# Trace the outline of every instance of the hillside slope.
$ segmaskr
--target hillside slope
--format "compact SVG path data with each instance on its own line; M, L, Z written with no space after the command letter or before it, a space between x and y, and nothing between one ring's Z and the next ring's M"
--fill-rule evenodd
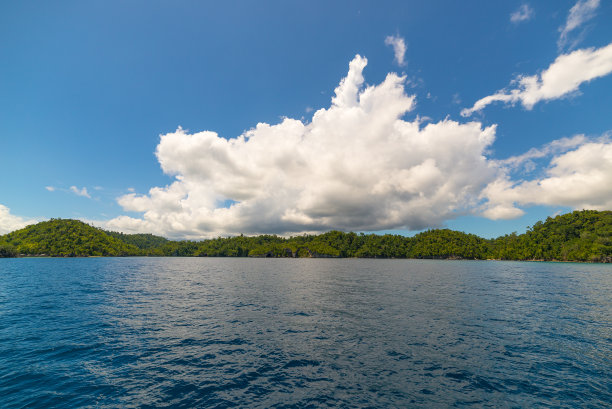
M612 262L612 211L604 211L585 210L576 211L538 222L525 233L520 235L512 234L500 237L492 241L491 252L493 258L519 260L543 260Z
M30 255L62 256L66 257L77 256L119 256L138 255L143 254L137 247L110 236L100 229L91 226L78 220L62 219L51 219L51 220L32 225L0 237L0 243L13 248L17 254Z

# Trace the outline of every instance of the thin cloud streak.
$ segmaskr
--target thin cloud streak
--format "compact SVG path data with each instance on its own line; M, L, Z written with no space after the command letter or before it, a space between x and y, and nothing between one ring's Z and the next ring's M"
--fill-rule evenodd
M600 0L579 0L570 10L566 22L564 26L559 28L560 34L558 45L559 49L564 49L570 42L569 49L575 48L580 39L581 35L579 34L576 39L571 40L571 34L596 15L596 11L599 6Z
M514 105L519 102L528 110L532 109L534 105L541 101L547 101L561 98L576 92L582 84L607 75L612 72L612 42L610 44L599 49L589 48L577 50L569 54L560 55L547 69L540 74L529 76L520 76L511 82L512 88L501 90L493 94L480 99L470 108L463 109L460 115L467 117L495 102L503 102L507 104Z

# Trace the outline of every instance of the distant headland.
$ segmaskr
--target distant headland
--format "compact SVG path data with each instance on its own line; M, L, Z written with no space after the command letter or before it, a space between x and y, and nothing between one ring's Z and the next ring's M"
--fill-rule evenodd
M452 259L474 259L604 262L612 262L612 211L583 210L561 215L538 222L521 235L514 233L492 239L485 239L475 235L446 229L429 230L410 237L389 234L381 235L334 231L318 235L300 235L287 238L274 235L240 236L193 241L175 241L150 234L128 234L106 231L77 220L65 219L53 219L28 226L0 237L0 257L31 257L35 256L64 257L121 256L197 256L222 257L313 257Z

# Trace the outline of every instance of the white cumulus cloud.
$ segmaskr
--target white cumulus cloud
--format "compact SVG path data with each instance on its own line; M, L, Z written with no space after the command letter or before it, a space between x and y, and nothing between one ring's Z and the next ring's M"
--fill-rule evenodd
M612 209L612 143L606 135L598 140L590 140L581 135L571 138L567 138L553 142L538 150L533 150L520 157L510 158L509 163L514 165L530 157L539 157L549 154L553 156L543 175L532 180L513 181L507 174L497 179L483 190L483 195L488 201L483 212L485 216L494 219L515 217L523 213L517 206L538 205L568 206L577 209L586 209L607 210Z
M595 12L599 6L600 0L579 0L570 10L565 25L559 28L560 34L558 45L560 49L564 48L571 40L570 48L573 48L580 41L580 35L572 41L570 37L572 32L576 30L586 22L594 17L596 13Z
M70 191L75 194L82 197L91 198L90 194L88 192L86 187L84 187L80 189L75 186L70 186Z
M11 214L10 209L5 206L0 204L0 236L22 228L28 225L37 222L34 220L28 220L18 216Z
M524 4L519 7L519 9L512 13L510 17L510 21L515 24L529 20L535 16L534 10L527 4Z
M164 173L175 178L170 185L151 188L147 194L128 193L117 199L125 211L141 213L139 217L124 215L104 223L106 229L128 232L147 232L175 238L203 238L221 235L275 233L283 235L334 229L371 231L397 229L416 230L443 225L445 221L464 214L478 214L493 219L515 218L524 214L523 207L537 204L596 209L612 209L612 145L607 134L597 140L581 135L560 139L513 157L501 160L489 159L487 154L495 138L495 126L484 127L478 122L461 123L448 119L435 123L426 123L417 114L412 121L404 118L415 107L415 97L405 93L405 78L391 72L382 83L366 87L363 72L368 60L357 55L349 64L349 72L336 88L330 107L316 110L310 122L287 118L276 124L259 123L256 127L235 138L226 139L211 131L189 133L182 129L161 136L155 153ZM529 177L517 176L526 170Z
M404 93L405 78L391 73L378 85L364 86L363 70L368 62L358 55L349 64L349 72L336 89L330 107L316 111L310 123L288 118L277 124L262 123L236 138L226 139L210 131L189 133L181 129L161 136L156 155L164 172L176 178L169 186L152 188L146 195L131 193L117 199L125 211L142 212L142 217L123 216L110 220L105 226L111 230L151 232L168 236L197 238L228 234L291 233L324 231L332 229L351 230L416 229L442 225L444 221L470 211L477 205L482 190L499 176L497 166L486 159L485 153L495 139L495 126L483 128L478 122L460 123L450 120L423 125L418 117L412 122L401 118L415 106L415 97Z
M406 46L405 41L401 36L395 35L397 36L387 36L385 40L385 44L392 47L394 51L394 55L396 63L400 66L405 66L405 58Z
M577 50L565 55L560 55L543 73L530 76L520 76L511 83L514 87L509 89L504 89L492 95L487 96L477 101L472 108L463 109L460 115L467 117L493 103L498 101L513 104L519 102L529 111L538 102L561 98L577 91L581 84L612 73L612 43L599 49L591 48Z

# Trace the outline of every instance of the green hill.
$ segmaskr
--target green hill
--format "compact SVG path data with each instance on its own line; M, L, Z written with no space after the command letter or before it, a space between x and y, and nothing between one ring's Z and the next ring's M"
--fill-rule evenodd
M561 215L554 218L548 218L543 222L539 221L523 235L510 234L493 240L491 246L491 253L493 258L501 259L524 260L590 261L597 262L612 262L612 211L605 211L583 210Z
M446 229L440 229L436 230L430 230L416 235L412 238L410 248L406 256L413 258L425 258L448 259L458 258L461 259L484 259L488 258L489 254L490 243L486 240L475 235Z
M15 253L26 255L38 255L71 257L78 256L119 256L138 255L143 254L137 247L110 236L102 230L77 220L63 219L51 219L51 220L32 225L0 237L0 244L13 249Z
M444 229L429 230L410 237L388 234L384 235L348 233L333 231L318 235L304 235L287 238L271 235L226 237L200 241L173 241L149 234L128 234L104 231L76 220L53 219L49 221L36 224L0 237L0 257L13 257L17 255L82 256L116 256L137 255L160 256L273 257L350 257L375 258L489 259L612 262L612 211L584 210L558 216L536 224L521 236L514 233L491 240L484 239L475 235Z

